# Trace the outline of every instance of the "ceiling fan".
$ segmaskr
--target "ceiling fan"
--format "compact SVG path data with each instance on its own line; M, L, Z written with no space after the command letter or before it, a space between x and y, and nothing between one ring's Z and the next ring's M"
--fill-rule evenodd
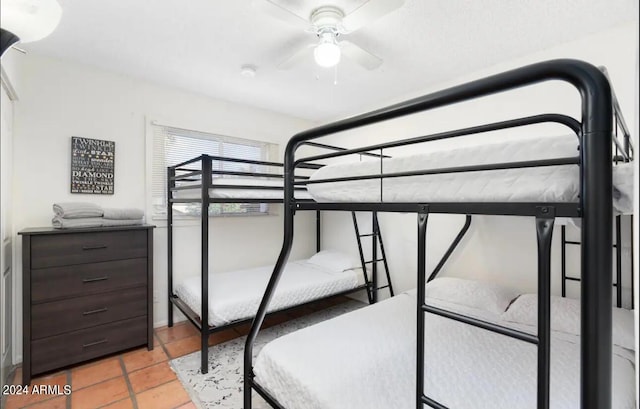
M339 37L350 33L375 20L395 10L403 5L406 0L367 0L357 8L346 15L341 8L333 5L325 5L314 9L307 18L273 0L253 0L253 6L271 16L301 28L317 36L317 40L297 50L281 62L277 67L284 70L289 69L309 56L312 49L315 62L322 67L333 67L339 63L342 55L361 65L366 69L371 70L378 68L382 63L382 59L351 42Z

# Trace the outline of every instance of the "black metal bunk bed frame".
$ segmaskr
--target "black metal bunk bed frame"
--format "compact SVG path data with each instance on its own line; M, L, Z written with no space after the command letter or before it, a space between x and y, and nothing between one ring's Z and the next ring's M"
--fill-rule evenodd
M253 172L222 170L213 170L213 162L229 162L269 167L284 168L284 163L207 155L203 155L167 168L167 202L168 286L168 326L172 327L174 323L174 306L178 308L197 329L201 335L201 372L205 375L208 371L208 339L211 334L242 325L251 323L253 318L238 320L219 326L210 326L203 323L208 323L209 279L208 275L210 262L208 253L209 243L209 205L215 203L283 203L283 198L211 198L208 189L235 189L246 190L250 189L283 190L283 187L260 185L258 181L256 185L216 184L212 175L259 178L284 178L284 175L270 172ZM201 250L201 314L199 315L173 292L173 230L174 224L173 205L178 203L200 203ZM393 289L390 279L386 286L378 287L376 263L373 264L371 279L368 274L363 259L362 264L364 283L351 289L307 302L272 312L280 313L325 299L338 297L366 290L369 302L376 302L379 289L388 288L393 296ZM320 210L316 210L316 252L321 250L321 227ZM182 190L196 190L200 193L197 198L174 198L172 193ZM310 142L307 145L317 148L326 149L340 152L346 149L329 145ZM176 186L177 181L201 182L199 185ZM299 165L303 168L318 169L323 165L310 163ZM362 248L354 215L354 223L359 248L362 255ZM382 244L378 228L376 239ZM376 240L373 241L373 250L375 259ZM363 153L363 155L378 157L377 154ZM389 272L384 259L387 278L389 278ZM307 176L297 176L298 179L307 179ZM189 168L199 163L200 168ZM304 192L305 187L295 188ZM304 203L312 200L303 198ZM373 220L377 221L374 213Z
M253 346L292 246L294 217L297 210L337 210L417 213L418 240L417 283L418 292L416 408L423 408L425 404L438 409L447 408L424 394L424 347L425 313L432 313L538 345L537 408L549 409L550 369L550 259L553 225L556 217L582 217L581 244L581 408L586 409L605 409L611 407L612 353L612 273L612 138L614 110L610 84L601 70L585 62L565 59L538 63L474 81L388 107L299 133L290 139L285 154L284 239L279 257L246 341L244 355L244 409L252 409L252 393L253 389L275 408L283 408L253 377ZM428 215L432 213L464 214L468 216L473 214L535 216L538 251L538 331L536 336L425 305L426 263L426 231ZM363 203L304 203L295 199L293 192L298 185L368 179L378 179L381 185L386 178L475 171L539 167L556 165L578 165L580 169L580 189L579 202L537 203L491 202L483 203L445 202L425 203L385 203L380 197L380 202ZM581 148L577 157L389 173L355 177L346 177L300 182L295 180L295 168L311 161L346 155L395 147L529 125L552 122L565 125L578 136ZM544 114L412 138L296 160L295 151L307 141L328 135L403 116L534 84L549 80L560 80L572 84L581 94L582 121L560 114ZM628 161L627 149L619 153Z

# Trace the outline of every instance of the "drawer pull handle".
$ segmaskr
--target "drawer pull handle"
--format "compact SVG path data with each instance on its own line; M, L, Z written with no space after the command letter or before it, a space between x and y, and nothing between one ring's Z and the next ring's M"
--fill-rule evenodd
M88 283L102 281L108 280L109 278L108 276L104 276L102 277L90 278L82 279L83 283Z
M83 246L82 249L85 250L96 250L105 249L108 247L105 245L98 245L94 246Z
M84 343L82 347L85 348L90 347L106 343L109 341L107 339L103 339L101 340L85 344Z
M83 312L84 317L85 316L100 313L109 311L108 310L108 308L106 307L98 309Z

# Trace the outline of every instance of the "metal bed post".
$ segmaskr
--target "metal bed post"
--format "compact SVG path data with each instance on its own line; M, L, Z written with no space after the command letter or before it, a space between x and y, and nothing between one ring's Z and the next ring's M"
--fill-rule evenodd
M376 225L375 221L376 217L376 212L372 212L372 221L371 219L372 227L372 259L372 298L372 303L376 303L378 300L378 269L377 242L377 238L376 234L380 233L376 229Z
M173 197L172 189L175 185L175 168L169 167L167 170L167 243L168 263L167 267L168 271L168 302L167 306L168 310L168 327L173 327L174 321L172 297L174 296L173 291L173 212L172 195Z
M321 250L321 214L320 210L317 210L316 213L316 252L320 252Z
M208 373L208 345L209 331L208 310L209 306L208 302L209 298L208 289L209 256L208 252L209 230L209 217L208 213L209 205L209 187L212 183L212 159L204 154L201 159L201 167L202 171L201 180L201 329L201 372L204 374Z
M615 241L616 269L616 306L621 309L622 306L622 256L621 233L621 216L617 215L615 218Z
M417 284L417 360L416 387L416 409L423 409L423 401L426 397L424 391L424 350L425 314L423 310L423 305L425 301L426 271L426 236L428 216L428 206L423 206L417 216L418 230L417 228L418 237Z
M561 229L561 287L561 296L566 298L566 282L567 278L566 271L566 226L562 224Z
M635 249L634 244L634 229L633 231L634 223L634 216L630 214L630 229L629 227L630 235L630 261L631 281L630 285L631 289L631 309L635 309L635 294L634 271L634 253Z
M612 389L612 311L612 274L610 274L612 263L612 221L613 217L612 204L612 95L610 85L606 78L601 72L590 69L585 63L585 67L574 67L571 74L571 80L581 92L582 102L581 186L580 202L582 207L581 254L581 343L581 404L583 409L605 409L611 407Z
M299 143L290 140L285 151L284 164L284 199L283 244L272 274L266 287L264 295L252 323L250 331L247 336L244 351L244 376L243 385L244 389L243 402L243 409L252 409L252 389L254 384L253 361L253 346L258 333L266 315L268 306L272 298L291 250L293 242L294 230L294 208L295 204L294 193L294 160L295 150Z
M538 213L536 216L536 227L538 251L538 362L537 369L538 373L537 378L537 405L538 409L549 409L550 400L549 390L550 386L550 303L551 247L553 230L555 215L555 209L552 207L543 206L538 208Z

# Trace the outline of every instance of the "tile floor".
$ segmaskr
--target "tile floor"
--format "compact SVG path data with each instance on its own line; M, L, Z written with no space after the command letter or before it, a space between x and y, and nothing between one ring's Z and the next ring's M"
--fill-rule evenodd
M199 350L200 341L199 334L193 325L183 321L171 328L165 327L155 329L154 350L149 352L145 347L110 356L33 379L31 385L60 385L60 391L64 385L70 385L72 392L67 396L49 395L45 394L15 395L5 396L2 403L4 409L148 409L192 409L196 408L169 365L168 360ZM322 300L307 306L270 316L265 321L264 327L275 325L345 301L344 296L328 300ZM250 327L246 325L227 330L211 335L209 341L210 345L218 344L246 334ZM21 384L21 369L17 368L13 378L13 384Z

